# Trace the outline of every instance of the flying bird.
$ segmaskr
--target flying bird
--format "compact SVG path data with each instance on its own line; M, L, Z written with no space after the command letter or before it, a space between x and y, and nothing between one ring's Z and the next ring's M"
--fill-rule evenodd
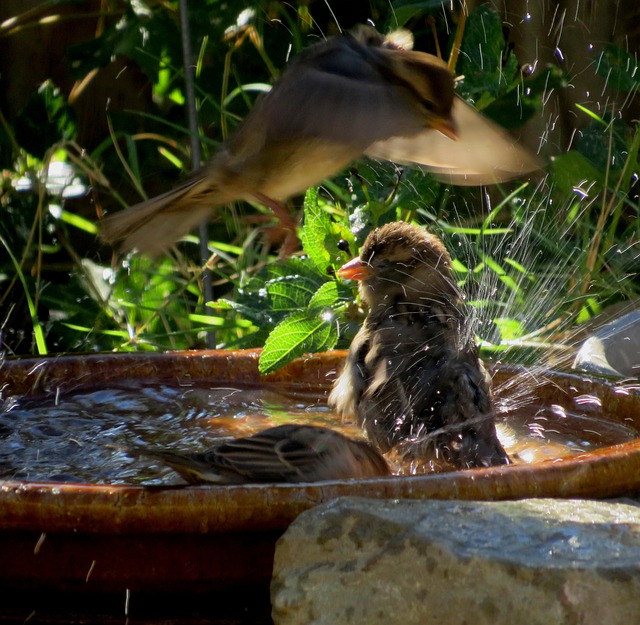
M272 208L287 228L295 228L295 222L282 201L336 173L363 155L397 162L424 165L438 177L454 184L477 185L503 181L540 168L539 160L517 144L508 134L490 122L454 94L454 77L441 59L429 54L401 47L396 36L385 37L366 26L310 46L292 61L268 94L261 97L232 137L223 143L210 160L175 189L101 220L101 238L125 251L136 250L156 255L207 217L214 207L238 200L257 200Z
M386 476L390 474L389 466L383 457L366 442L350 439L333 430L319 426L288 424L270 428L251 436L227 441L202 452L188 453L140 447L126 447L125 451L136 455L142 455L158 460L174 469L189 484L202 484L206 483L227 484L277 482L299 483L332 480L357 479Z
M344 278L358 280L360 297L368 309L364 323L351 344L345 366L330 394L329 402L344 419L355 419L365 431L370 442L383 453L397 446L407 455L419 458L435 451L437 457L458 468L467 468L508 464L509 459L496 434L494 406L490 378L480 359L468 321L468 311L453 275L450 256L440 239L422 228L401 222L394 222L375 229L366 239L359 256L342 267L337 273Z

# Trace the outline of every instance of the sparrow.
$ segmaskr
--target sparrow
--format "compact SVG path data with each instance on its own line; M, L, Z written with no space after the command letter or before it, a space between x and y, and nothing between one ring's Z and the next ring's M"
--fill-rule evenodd
M423 457L435 450L436 457L458 468L467 468L508 464L509 459L496 434L494 406L490 378L480 359L468 321L469 313L452 271L451 258L440 239L422 228L401 222L395 222L377 228L368 235L358 257L341 267L337 273L343 278L359 281L359 296L368 309L364 323L351 343L346 363L329 396L328 402L344 420L354 419L365 431L370 442L383 453L400 445L404 456Z
M285 226L295 229L295 221L281 202L339 171L364 154L373 158L423 165L444 181L464 185L487 184L506 180L541 167L538 159L516 144L510 136L483 117L454 93L454 78L442 59L412 49L412 37L384 36L364 25L350 34L344 34L310 46L291 62L269 93L259 100L231 138L224 142L210 160L175 189L101 220L101 237L125 251L136 249L154 256L207 217L213 207L239 200L256 200L272 208Z
M318 426L288 424L267 429L254 435L225 442L202 452L192 453L183 453L139 447L127 447L126 450L136 455L143 455L160 461L174 469L189 484L232 484L266 482L282 482L295 483L331 480L356 479L387 476L391 473L388 464L380 454L364 441L352 440L333 430Z

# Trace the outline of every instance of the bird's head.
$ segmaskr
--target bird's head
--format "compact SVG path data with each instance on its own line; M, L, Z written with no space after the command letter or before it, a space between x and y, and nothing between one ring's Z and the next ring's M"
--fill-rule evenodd
M385 306L399 301L418 304L428 304L435 301L441 304L450 304L458 300L460 294L454 279L451 267L451 258L444 245L438 237L422 228L402 222L394 222L375 229L366 239L359 256L341 267L338 273L341 277L360 281L360 296L372 311L378 306Z
M418 113L426 128L433 128L453 140L458 139L458 129L452 115L455 92L455 81L450 69L443 60L433 55L413 50L413 34L405 29L399 29L384 36L367 26L360 25L350 35L357 41L377 52L378 69L386 74L385 78L391 84L401 87L408 93L410 101L418 108Z
M455 92L454 87L454 79L446 63L437 57L422 52L400 50L388 59L393 68L394 81L401 84L414 95L413 100L419 108L426 127L431 127L453 140L457 140L459 131L452 115Z

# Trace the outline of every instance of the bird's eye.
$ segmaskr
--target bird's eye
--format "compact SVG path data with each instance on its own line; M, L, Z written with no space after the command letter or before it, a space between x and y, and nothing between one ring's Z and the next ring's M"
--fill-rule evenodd
M424 109L430 112L434 112L435 107L434 103L428 100L422 100L422 105Z

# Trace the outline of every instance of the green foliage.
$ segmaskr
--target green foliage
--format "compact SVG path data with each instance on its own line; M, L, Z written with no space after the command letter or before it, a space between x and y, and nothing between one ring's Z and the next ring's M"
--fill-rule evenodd
M597 72L611 87L625 93L637 92L640 87L640 77L639 66L637 56L633 56L628 52L619 46L612 43L607 43L602 52L597 59Z
M363 317L355 286L336 277L336 269L356 254L370 229L398 218L416 222L441 235L454 256L457 277L477 311L475 330L486 349L502 357L518 354L538 358L541 350L569 343L570 331L609 304L638 294L638 153L640 134L618 111L594 107L569 150L554 156L545 181L483 191L446 186L420 170L364 160L305 195L300 255L283 258L254 223L272 225L273 217L266 209L245 204L217 213L209 231L210 264L214 273L214 302L202 301L200 254L191 236L180 242L172 255L156 260L139 257L113 258L110 250L95 244L95 220L101 214L169 189L190 165L178 4L124 1L111 4L96 37L73 45L66 55L74 79L88 82L94 72L121 58L141 69L148 97L140 111L108 109L110 128L89 147L75 144L82 133L67 93L46 80L13 120L0 115L0 155L3 169L0 228L0 348L12 352L186 349L204 346L204 334L213 331L221 347L263 346L260 371L269 372L304 353L348 346ZM229 134L293 54L317 40L329 22L321 23L324 3L296 5L268 0L254 0L250 7L214 0L190 3L198 115L205 157ZM504 128L518 128L539 113L550 91L564 89L572 79L557 67L538 68L531 76L521 68L495 11L483 4L468 16L458 63L458 92ZM415 32L420 49L432 49L430 22L445 53L452 45L456 16L442 0L371 0L359 22L371 17L386 31L405 25ZM638 91L637 57L609 43L594 58L594 94L606 85L631 97ZM49 178L51 162L69 163L84 188L74 196L54 188ZM84 0L61 0L49 3L82 9Z
M463 53L460 57L458 71L464 78L460 87L466 98L473 100L479 109L483 109L487 104L510 89L517 78L518 68L517 60L507 47L502 32L502 25L498 14L487 5L480 5L469 17L467 21L462 44Z
M77 131L75 117L64 96L50 81L45 81L31 97L15 121L14 134L16 142L27 152L38 159L43 160L48 150L58 142L74 139Z
M441 10L445 0L396 0L392 3L392 10L389 17L387 30L400 27L405 26L410 19L420 16L426 12L430 13L436 11Z

